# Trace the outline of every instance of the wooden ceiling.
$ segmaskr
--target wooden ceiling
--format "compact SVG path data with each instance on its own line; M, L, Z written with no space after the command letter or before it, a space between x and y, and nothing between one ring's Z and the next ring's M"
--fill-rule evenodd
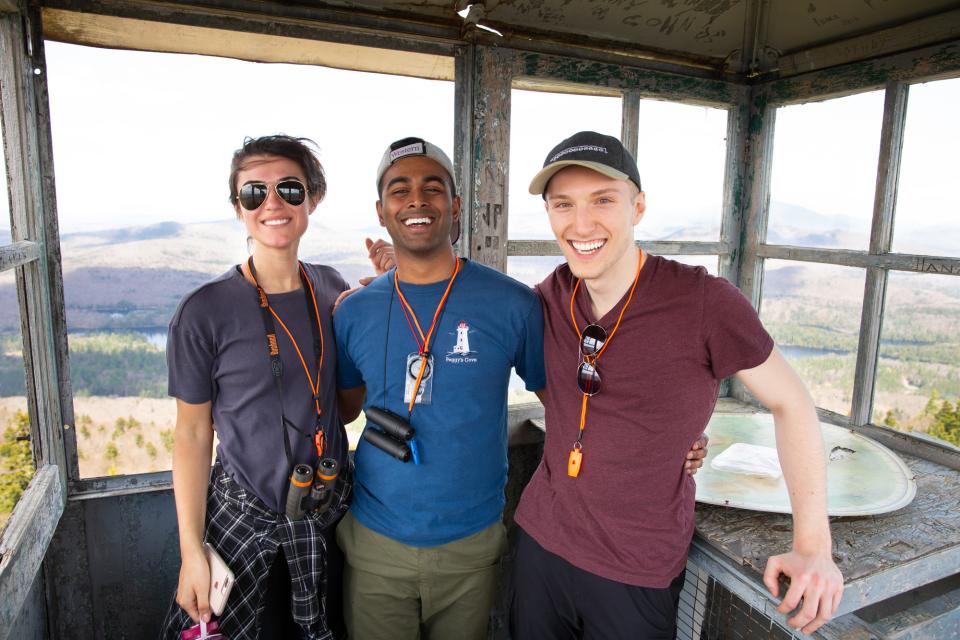
M960 2L953 0L480 0L331 0L324 2L302 2L303 6L334 7L460 24L465 33L495 29L511 44L526 38L549 38L573 46L600 47L709 68L724 73L747 77L772 74L785 75L935 44L960 38ZM488 31L484 38L497 38ZM465 18L457 14L458 9L467 14Z

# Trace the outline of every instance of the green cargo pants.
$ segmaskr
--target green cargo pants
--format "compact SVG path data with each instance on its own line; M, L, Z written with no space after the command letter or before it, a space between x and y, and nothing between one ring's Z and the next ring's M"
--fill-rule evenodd
M367 529L348 513L337 527L337 540L345 555L344 580L344 616L351 640L461 640L485 640L498 580L499 559L506 550L506 534L502 523L498 522L471 536L435 547L411 547Z

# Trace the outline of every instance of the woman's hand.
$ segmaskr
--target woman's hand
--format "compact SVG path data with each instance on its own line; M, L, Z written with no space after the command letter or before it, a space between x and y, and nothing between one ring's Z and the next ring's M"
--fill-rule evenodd
M197 624L202 616L205 622L210 622L211 612L209 606L210 578L209 567L202 546L183 554L176 597L177 603L190 617Z

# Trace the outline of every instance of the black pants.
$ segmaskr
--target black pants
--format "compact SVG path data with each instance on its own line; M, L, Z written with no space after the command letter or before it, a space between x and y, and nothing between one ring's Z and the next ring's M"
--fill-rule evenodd
M545 550L518 526L513 571L513 591L510 614L510 631L512 640L674 640L676 633L676 612L685 577L683 572L666 588L652 588L633 586L609 580L575 567L562 558Z
M290 575L285 556L281 547L270 571L265 596L259 636L259 640L291 640L303 637L300 628L293 621L290 607L291 595ZM327 595L326 602L327 621L336 638L346 638L346 633L343 618L342 592L343 556L335 540L335 526L330 526L324 533L326 544Z

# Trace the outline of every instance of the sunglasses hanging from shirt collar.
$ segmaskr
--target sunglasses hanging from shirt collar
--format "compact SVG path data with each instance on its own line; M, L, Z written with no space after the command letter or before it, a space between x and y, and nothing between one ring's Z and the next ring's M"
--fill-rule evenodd
M582 280L578 278L570 297L570 315L573 327L580 340L579 346L581 359L577 374L577 385L582 394L581 414L578 435L568 458L568 476L577 477L581 470L583 455L582 439L586 423L586 411L589 398L599 393L602 387L598 367L599 358L611 343L619 327L625 312L632 300L639 276L647 255L640 249L636 274L628 296L609 335L599 324L588 324L582 332L578 327L574 311L574 304L577 292Z
M241 186L236 199L242 208L248 211L253 211L259 208L267 198L270 187L269 183L252 181ZM273 184L273 188L278 196L287 203L294 206L300 205L304 202L307 190L304 184L296 179L289 178Z

